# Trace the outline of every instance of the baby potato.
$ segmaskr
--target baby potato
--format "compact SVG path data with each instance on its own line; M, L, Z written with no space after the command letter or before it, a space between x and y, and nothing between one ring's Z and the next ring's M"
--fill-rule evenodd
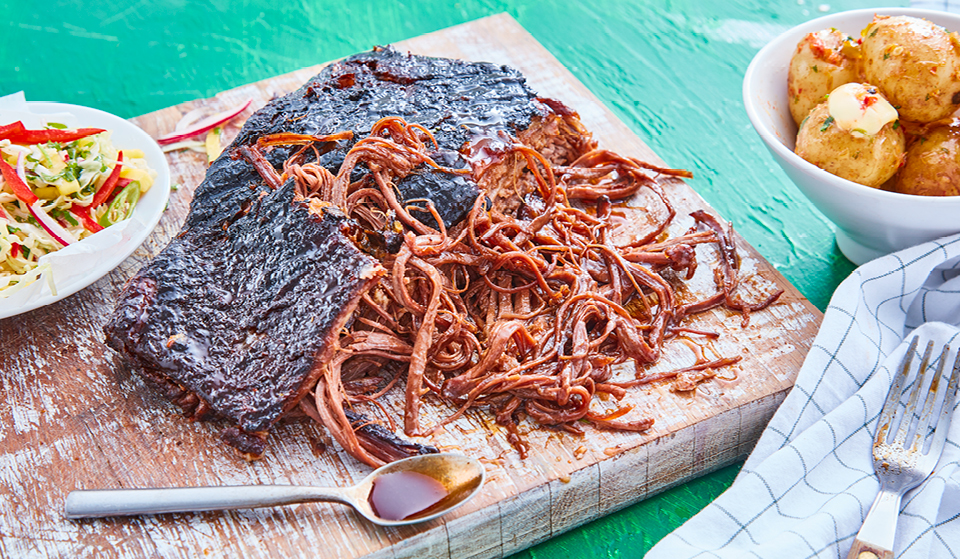
M814 107L822 101L827 94L838 86L850 82L857 81L858 71L859 46L849 37L835 29L829 29L808 34L799 42L788 69L788 87L789 107L792 117L798 126Z
M923 134L913 142L906 152L906 162L896 181L895 190L899 193L930 196L960 196L960 123L955 121L947 125L937 126Z
M905 152L905 136L897 118L897 113L880 95L876 88L867 84L851 83L841 86L830 93L828 100L816 106L802 123L797 138L795 152L803 159L839 177L871 187L879 187L896 174Z
M896 107L903 119L920 123L928 123L947 117L960 106L960 54L957 35L926 20L907 16L877 16L862 32L862 60L863 74L867 82L877 85L886 98Z

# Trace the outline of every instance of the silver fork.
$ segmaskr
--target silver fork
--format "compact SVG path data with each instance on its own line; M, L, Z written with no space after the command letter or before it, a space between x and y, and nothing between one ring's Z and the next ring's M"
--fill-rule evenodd
M949 427L960 374L960 353L955 360L948 386L944 388L943 372L950 347L944 345L933 378L927 383L930 359L935 343L928 342L906 405L901 412L899 405L912 360L919 343L915 336L905 354L882 409L873 446L874 469L881 483L880 491L867 515L846 559L892 559L897 520L903 495L920 484L931 474L941 455ZM926 391L922 409L918 408L922 390ZM933 413L939 402L938 413Z

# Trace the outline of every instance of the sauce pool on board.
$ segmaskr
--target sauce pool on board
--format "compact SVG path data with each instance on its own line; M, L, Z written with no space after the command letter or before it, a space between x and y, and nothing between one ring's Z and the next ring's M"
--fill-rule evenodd
M387 520L402 520L410 518L428 509L442 500L449 493L443 484L430 476L416 472L406 471L401 471L383 475L375 480L369 497L369 501L375 513L381 518Z

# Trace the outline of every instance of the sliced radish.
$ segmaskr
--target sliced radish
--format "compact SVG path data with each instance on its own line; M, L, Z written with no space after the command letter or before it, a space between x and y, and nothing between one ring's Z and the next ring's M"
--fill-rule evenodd
M160 137L156 141L161 145L172 144L206 132L216 127L229 121L241 113L251 105L253 99L248 99L247 101L233 108L207 117L200 120L181 131L177 131Z

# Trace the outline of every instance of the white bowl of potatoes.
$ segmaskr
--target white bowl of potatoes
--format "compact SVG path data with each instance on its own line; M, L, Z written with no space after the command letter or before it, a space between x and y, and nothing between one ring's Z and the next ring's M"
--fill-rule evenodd
M812 203L836 225L836 241L843 254L856 264L930 240L960 231L960 119L953 118L960 106L960 34L960 15L904 8L883 8L842 12L822 17L792 28L765 46L748 66L743 85L744 104L750 120L780 166Z

